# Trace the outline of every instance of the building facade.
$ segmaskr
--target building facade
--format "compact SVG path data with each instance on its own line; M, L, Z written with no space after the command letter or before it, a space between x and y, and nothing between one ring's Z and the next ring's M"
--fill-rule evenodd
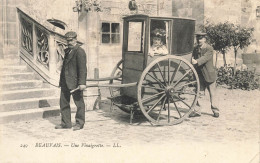
M88 78L109 76L113 68L121 58L122 38L122 31L123 27L122 22L122 18L127 15L134 14L144 14L156 16L170 16L192 18L196 19L196 30L199 30L199 26L203 24L207 21L214 22L221 22L228 21L239 24L250 24L247 22L251 22L251 26L257 27L259 20L253 20L252 15L258 3L254 0L241 0L237 1L233 0L226 1L222 0L142 0L136 0L137 6L137 10L131 12L128 7L129 0L99 0L102 12L98 12L91 10L87 12L84 4L75 12L73 12L73 7L77 7L76 1L50 0L43 1L33 0L1 0L0 9L1 14L0 27L1 27L0 32L1 39L0 44L0 59L11 53L16 53L16 57L19 57L18 48L19 48L18 43L20 38L19 33L19 18L17 14L17 8L18 8L39 21L40 24L45 25L47 19L59 19L67 24L66 30L73 30L78 32L80 41L85 44L82 45L88 54ZM78 7L81 2L93 2L91 1L78 1ZM256 28L256 35L259 34L259 29Z

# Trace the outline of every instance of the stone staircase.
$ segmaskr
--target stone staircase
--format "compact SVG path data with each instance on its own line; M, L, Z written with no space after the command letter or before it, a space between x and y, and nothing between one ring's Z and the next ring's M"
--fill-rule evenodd
M21 60L16 56L9 56L4 59L0 59L0 115L0 123L7 123L12 121L27 120L35 118L45 118L51 116L55 116L59 115L59 89L50 85L51 84L46 83L22 60Z

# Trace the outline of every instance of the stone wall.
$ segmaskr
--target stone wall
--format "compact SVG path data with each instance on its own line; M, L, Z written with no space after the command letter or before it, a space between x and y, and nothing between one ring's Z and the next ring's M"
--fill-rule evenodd
M246 27L254 27L254 32L253 41L249 47L245 49L244 53L260 53L260 45L259 47L260 41L260 18L257 18L256 15L256 10L257 6L260 6L260 1L252 0L242 0L242 8L241 25L242 25Z
M241 0L205 0L204 3L204 19L205 17L204 21L208 21L216 23L221 22L227 22L225 21L231 22L236 24L240 24L241 22Z
M72 7L75 6L75 2L66 0L67 1L61 0L46 0L42 1L36 0L25 0L19 1L21 0L16 0L16 6L30 13L30 15L37 17L42 20L45 21L48 19L52 19L53 18L58 19L64 22L68 25L69 30L77 30L78 25L77 22L78 22L77 17L77 12L73 12Z
M202 0L173 0L172 3L172 12L173 16L179 17L192 18L196 20L196 31L200 30L199 29L199 26L203 24L204 22L204 1Z
M16 19L17 21L16 13L16 9L15 0L2 0L0 4L0 15L1 13L0 22L0 58L4 58L4 54L17 54L17 26Z
M8 55L15 52L18 56L18 37L19 39L18 30L17 7L34 17L36 17L43 22L49 19L55 18L60 20L68 24L68 29L77 30L78 25L77 21L77 13L72 13L72 6L74 5L74 1L52 0L46 0L42 1L36 0L1 0L0 7L0 34L1 38L0 43L0 58L4 58L4 55Z

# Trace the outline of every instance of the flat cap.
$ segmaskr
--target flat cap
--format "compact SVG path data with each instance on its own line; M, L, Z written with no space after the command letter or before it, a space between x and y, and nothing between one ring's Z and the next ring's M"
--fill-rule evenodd
M77 33L73 31L70 31L66 33L65 36L67 40L70 40L77 37Z
M194 34L197 36L206 36L208 34L204 32L198 32Z

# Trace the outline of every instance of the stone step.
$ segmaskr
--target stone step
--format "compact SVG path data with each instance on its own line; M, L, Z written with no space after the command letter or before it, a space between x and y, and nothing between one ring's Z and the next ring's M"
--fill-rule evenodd
M12 52L14 53L6 54L4 56L4 60L9 59L14 59L19 58L18 54L16 52Z
M24 110L34 108L42 108L47 107L58 106L59 104L59 96L53 96L49 97L44 97L36 98L22 99L14 100L0 101L0 112L15 111L20 110Z
M55 116L59 116L60 114L60 110L58 106L53 107L37 108L35 108L24 110L13 111L7 112L1 112L0 115L0 122L1 124L5 123L14 122L23 121L40 118L45 118Z
M57 94L57 90L56 89L44 88L38 88L34 89L27 89L6 91L2 91L1 94L0 100L2 101L11 100L23 99L32 98L36 98L52 96Z
M1 72L5 74L16 72L16 73L19 72L28 72L28 69L26 65L1 65L0 69L0 73Z
M21 65L20 58L8 58L6 59L0 59L0 65L20 65L20 63Z
M32 72L26 72L14 73L16 72L12 73L6 73L2 72L4 73L1 72L0 75L0 80L3 81L10 81L25 80L30 80L35 78L34 73Z
M43 81L39 80L24 80L21 81L17 80L19 81L12 81L0 82L0 90L4 91L9 90L13 90L26 89L35 88L39 88L43 86Z

